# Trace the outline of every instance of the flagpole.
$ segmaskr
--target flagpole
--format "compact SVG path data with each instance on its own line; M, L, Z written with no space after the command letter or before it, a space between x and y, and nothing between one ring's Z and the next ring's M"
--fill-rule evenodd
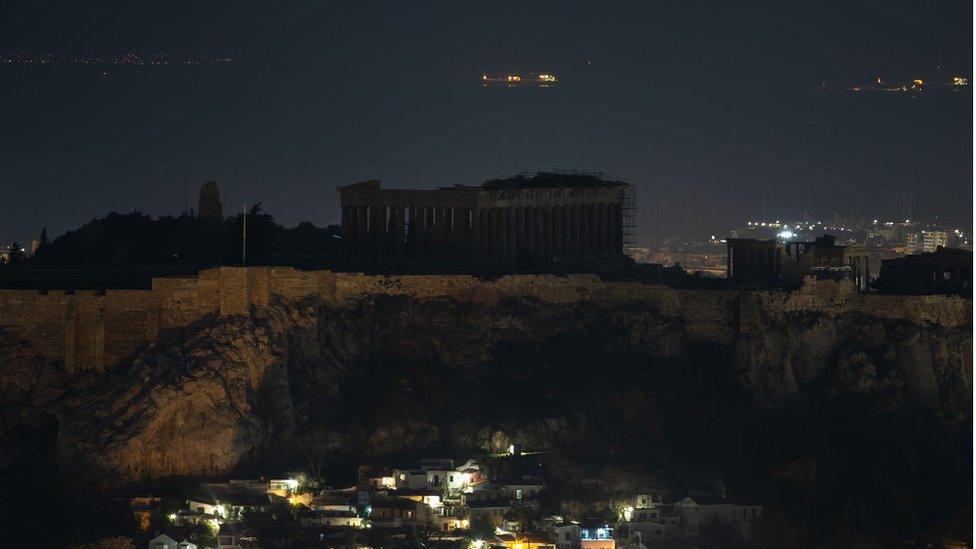
M247 219L247 206L245 202L244 206L243 217L242 245L242 265L246 266L246 241Z

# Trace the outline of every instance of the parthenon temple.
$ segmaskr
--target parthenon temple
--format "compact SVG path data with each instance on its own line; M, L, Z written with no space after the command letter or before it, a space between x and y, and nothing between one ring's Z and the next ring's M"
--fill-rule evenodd
M378 180L367 181L339 188L344 259L348 265L369 267L458 265L467 266L546 265L562 261L596 261L623 256L624 202L629 185L625 182L608 180L599 175L555 172L491 180L478 186L458 185L427 190L407 189L382 189Z

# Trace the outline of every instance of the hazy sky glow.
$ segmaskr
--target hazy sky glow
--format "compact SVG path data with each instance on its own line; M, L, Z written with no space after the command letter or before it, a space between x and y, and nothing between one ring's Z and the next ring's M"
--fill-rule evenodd
M970 93L860 94L817 90L822 81L840 85L882 76L895 79L971 76L972 2L932 2L502 2L254 2L58 3L6 1L0 7L0 50L87 55L128 51L187 51L234 58L232 65L215 67L120 67L0 65L0 178L4 191L0 241L32 239L45 224L53 236L112 210L176 215L183 208L183 172L188 171L193 190L207 177L219 181L227 213L258 200L285 225L307 219L319 225L338 222L336 186L376 177L389 186L431 186L479 182L495 176L550 168L600 170L639 184L641 233L648 236L661 209L665 232L724 232L732 223L759 214L763 195L769 215L861 214L876 217L901 215L905 196L911 196L915 213L969 226L972 213L972 97ZM501 71L550 71L561 79L554 89L481 88L480 74Z

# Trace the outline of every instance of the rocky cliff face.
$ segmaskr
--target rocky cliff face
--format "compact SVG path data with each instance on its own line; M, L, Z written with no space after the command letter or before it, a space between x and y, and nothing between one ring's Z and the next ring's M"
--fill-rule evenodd
M583 447L598 441L602 444L661 443L683 430L701 428L720 439L745 426L726 426L721 416L746 418L802 402L826 403L835 398L857 399L893 417L925 411L949 423L971 422L972 374L971 323L954 328L851 314L792 313L774 318L752 310L750 326L728 326L733 338L711 340L692 333L684 322L638 302L608 305L591 303L557 304L511 299L492 306L375 296L342 307L311 300L274 303L267 319L209 317L163 336L114 372L67 377L58 366L11 337L1 339L2 421L6 429L54 417L57 421L57 454L61 469L71 477L111 485L147 478L224 474L249 463L290 458L324 443L333 451L375 455L435 448L500 449L516 442L534 448ZM8 463L17 459L15 447L1 455Z

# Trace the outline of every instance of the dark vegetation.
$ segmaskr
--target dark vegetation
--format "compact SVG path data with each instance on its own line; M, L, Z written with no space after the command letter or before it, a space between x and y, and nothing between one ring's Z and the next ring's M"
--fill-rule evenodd
M0 269L0 287L50 289L148 288L152 276L192 274L202 269L220 265L242 265L243 256L243 214L219 220L186 216L153 218L138 212L126 214L111 213L100 219L96 219L49 242L46 229L42 231L39 248L33 256L18 254ZM304 221L292 229L281 226L258 204L251 209L247 217L247 265L285 265L302 268L328 268L337 260L339 249L339 230L337 226L321 228Z

